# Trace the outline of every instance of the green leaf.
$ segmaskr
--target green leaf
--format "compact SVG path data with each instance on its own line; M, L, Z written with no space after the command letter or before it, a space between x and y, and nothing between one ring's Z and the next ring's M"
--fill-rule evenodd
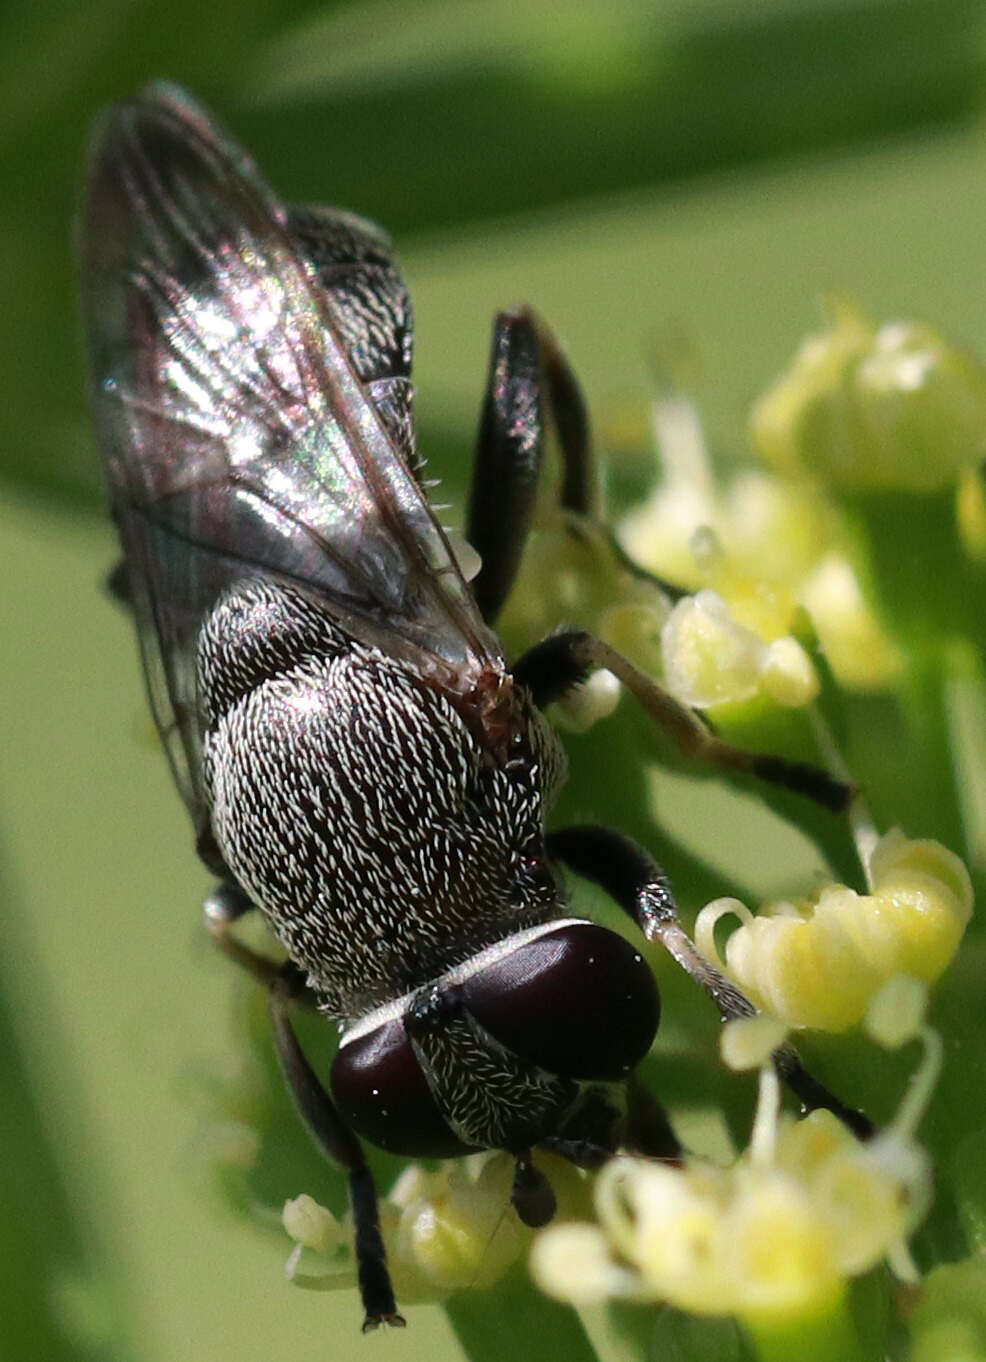
M48 1362L114 1362L136 1355L126 1337L132 1327L123 1305L120 1276L108 1260L78 1186L79 1148L73 1150L72 1175L51 1132L70 1117L77 1127L82 1122L71 1098L79 1081L42 1005L44 994L25 991L26 979L39 977L24 956L24 942L18 939L12 889L5 883L0 978L0 1086L5 1110L0 1171L0 1278L3 1282L3 1355L44 1358ZM37 1011L31 1025L59 1055L39 1082L36 1048L25 1043L23 1019L18 1015L27 1001Z

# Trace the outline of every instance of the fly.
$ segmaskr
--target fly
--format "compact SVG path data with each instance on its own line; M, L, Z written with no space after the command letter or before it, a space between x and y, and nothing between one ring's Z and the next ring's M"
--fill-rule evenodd
M275 1044L290 1093L317 1141L348 1173L365 1328L400 1323L379 1228L376 1194L359 1136L400 1155L441 1157L494 1147L516 1156L513 1205L530 1226L551 1218L555 1196L530 1154L544 1148L592 1168L623 1146L664 1157L680 1150L665 1116L633 1076L659 1024L657 987L642 957L623 937L567 911L561 866L595 881L711 995L724 1018L752 1013L750 1002L701 957L680 925L669 882L649 854L617 831L595 826L546 831L546 816L565 774L565 758L541 711L600 667L609 668L688 753L784 784L838 809L851 793L823 771L732 748L605 643L582 631L555 634L511 662L492 628L513 581L530 525L546 429L558 431L564 463L563 505L582 515L594 514L588 422L578 385L550 331L526 308L497 316L465 536L482 558L471 583L426 498L412 422L412 309L385 235L374 225L339 210L282 205L245 155L183 91L159 84L105 115L94 137L85 219L83 270L93 413L125 561L114 579L136 620L151 706L205 864L219 877L205 919L219 945L269 987ZM305 1059L290 1022L292 1007L309 1004L337 1023L342 1036L327 1088ZM860 1133L868 1123L817 1085L788 1046L774 1058L805 1106L829 1106ZM249 909L258 908L290 956L283 967L246 948L229 929Z

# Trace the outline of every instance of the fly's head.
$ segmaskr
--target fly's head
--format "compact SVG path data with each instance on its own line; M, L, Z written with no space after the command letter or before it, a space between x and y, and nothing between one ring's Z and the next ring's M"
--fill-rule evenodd
M658 992L649 966L632 944L616 933L583 919L563 919L517 932L446 972L435 981L364 1016L346 1029L332 1068L332 1091L343 1117L359 1134L390 1152L416 1157L449 1157L484 1148L503 1148L522 1157L534 1146L550 1147L581 1163L592 1163L616 1146L624 1107L623 1088L653 1041L659 1018ZM540 1220L542 1200L535 1196L533 1210L514 1192L521 1218Z

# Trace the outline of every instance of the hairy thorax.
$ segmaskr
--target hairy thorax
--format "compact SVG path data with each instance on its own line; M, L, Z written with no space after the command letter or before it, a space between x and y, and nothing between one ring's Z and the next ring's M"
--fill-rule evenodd
M306 969L326 1011L345 1018L426 982L484 946L558 912L558 889L544 859L544 807L562 773L562 759L549 728L503 672L484 675L482 690L496 692L491 741L485 739L482 696L473 707L422 680L408 663L357 643L300 594L269 583L249 583L224 597L204 625L200 647L200 684L208 717L203 756L214 837L231 872L263 912L291 955Z

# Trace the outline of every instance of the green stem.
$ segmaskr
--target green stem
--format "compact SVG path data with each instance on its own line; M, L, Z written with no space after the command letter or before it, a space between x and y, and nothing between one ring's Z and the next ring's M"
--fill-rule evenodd
M577 1313L572 1309L542 1296L535 1291L523 1267L516 1267L496 1286L486 1291L468 1290L453 1295L443 1307L465 1355L472 1362L503 1362L511 1357L528 1359L532 1362L598 1362L597 1354Z
M790 1362L795 1358L800 1362L873 1362L861 1344L845 1293L841 1293L827 1308L814 1315L799 1313L782 1321L762 1319L743 1321L759 1362Z
M968 643L960 641L947 650L944 680L944 700L950 739L950 755L965 833L966 853L974 867L986 866L986 684L984 680L982 659Z

